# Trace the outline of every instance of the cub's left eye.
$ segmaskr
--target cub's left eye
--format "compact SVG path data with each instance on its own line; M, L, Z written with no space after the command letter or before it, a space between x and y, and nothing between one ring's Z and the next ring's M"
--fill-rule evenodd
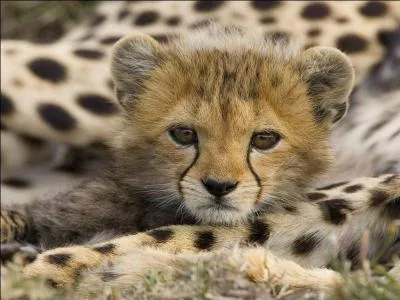
M192 129L183 127L174 127L169 130L169 134L171 137L177 144L185 146L192 145L196 143L197 143L197 136L196 132Z
M254 148L261 150L267 150L272 148L279 142L281 138L279 134L275 132L269 131L267 132L255 133L252 138L251 141L251 146Z

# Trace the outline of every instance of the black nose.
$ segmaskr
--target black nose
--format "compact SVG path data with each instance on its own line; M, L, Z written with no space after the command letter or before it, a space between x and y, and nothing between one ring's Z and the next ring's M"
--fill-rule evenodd
M229 193L235 189L238 183L239 182L225 181L221 182L211 179L204 179L206 180L202 180L203 185L204 185L209 193L213 195L218 197L223 196Z

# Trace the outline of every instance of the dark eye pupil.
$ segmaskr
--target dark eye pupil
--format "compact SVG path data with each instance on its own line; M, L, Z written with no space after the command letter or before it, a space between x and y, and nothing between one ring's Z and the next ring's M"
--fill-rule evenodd
M175 142L181 145L191 145L197 142L197 136L194 130L190 129L177 127L178 128L174 128L169 131L170 135Z
M272 133L263 133L255 134L252 139L252 146L259 149L264 150L270 149L271 148L276 145L280 138L280 136L276 133L270 132Z

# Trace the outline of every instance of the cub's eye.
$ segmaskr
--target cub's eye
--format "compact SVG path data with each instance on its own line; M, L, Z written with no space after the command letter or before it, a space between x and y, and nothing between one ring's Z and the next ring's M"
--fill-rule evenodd
M252 147L262 150L267 150L272 148L278 143L280 139L280 135L275 132L271 132L267 131L269 132L254 133L251 142Z
M169 134L174 141L178 144L186 146L188 145L192 145L196 143L197 143L197 135L195 131L191 129L182 127L174 127L169 130Z

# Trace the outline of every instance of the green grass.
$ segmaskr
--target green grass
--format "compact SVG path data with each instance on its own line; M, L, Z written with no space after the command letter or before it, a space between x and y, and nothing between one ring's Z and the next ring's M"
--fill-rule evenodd
M246 300L257 299L273 300L310 299L322 299L322 292L307 290L308 289L293 290L275 283L256 283L247 278L246 274L230 262L227 257L216 256L205 261L189 263L185 264L183 269L177 273L168 269L161 271L150 271L140 284L121 290L106 289L98 293L93 299L121 300L126 299L135 299L154 300L158 299L175 300L181 299L200 300L231 300L242 299ZM345 285L338 287L332 299L391 300L399 300L400 290L400 284L388 274L382 266L378 265L371 268L367 263L365 268L356 272L351 272L342 266L340 272L345 280ZM62 288L56 289L49 286L46 281L40 278L22 281L20 277L21 268L13 264L8 264L7 267L2 267L1 277L2 299L6 300L27 299L43 300L52 299L74 299L73 292Z

